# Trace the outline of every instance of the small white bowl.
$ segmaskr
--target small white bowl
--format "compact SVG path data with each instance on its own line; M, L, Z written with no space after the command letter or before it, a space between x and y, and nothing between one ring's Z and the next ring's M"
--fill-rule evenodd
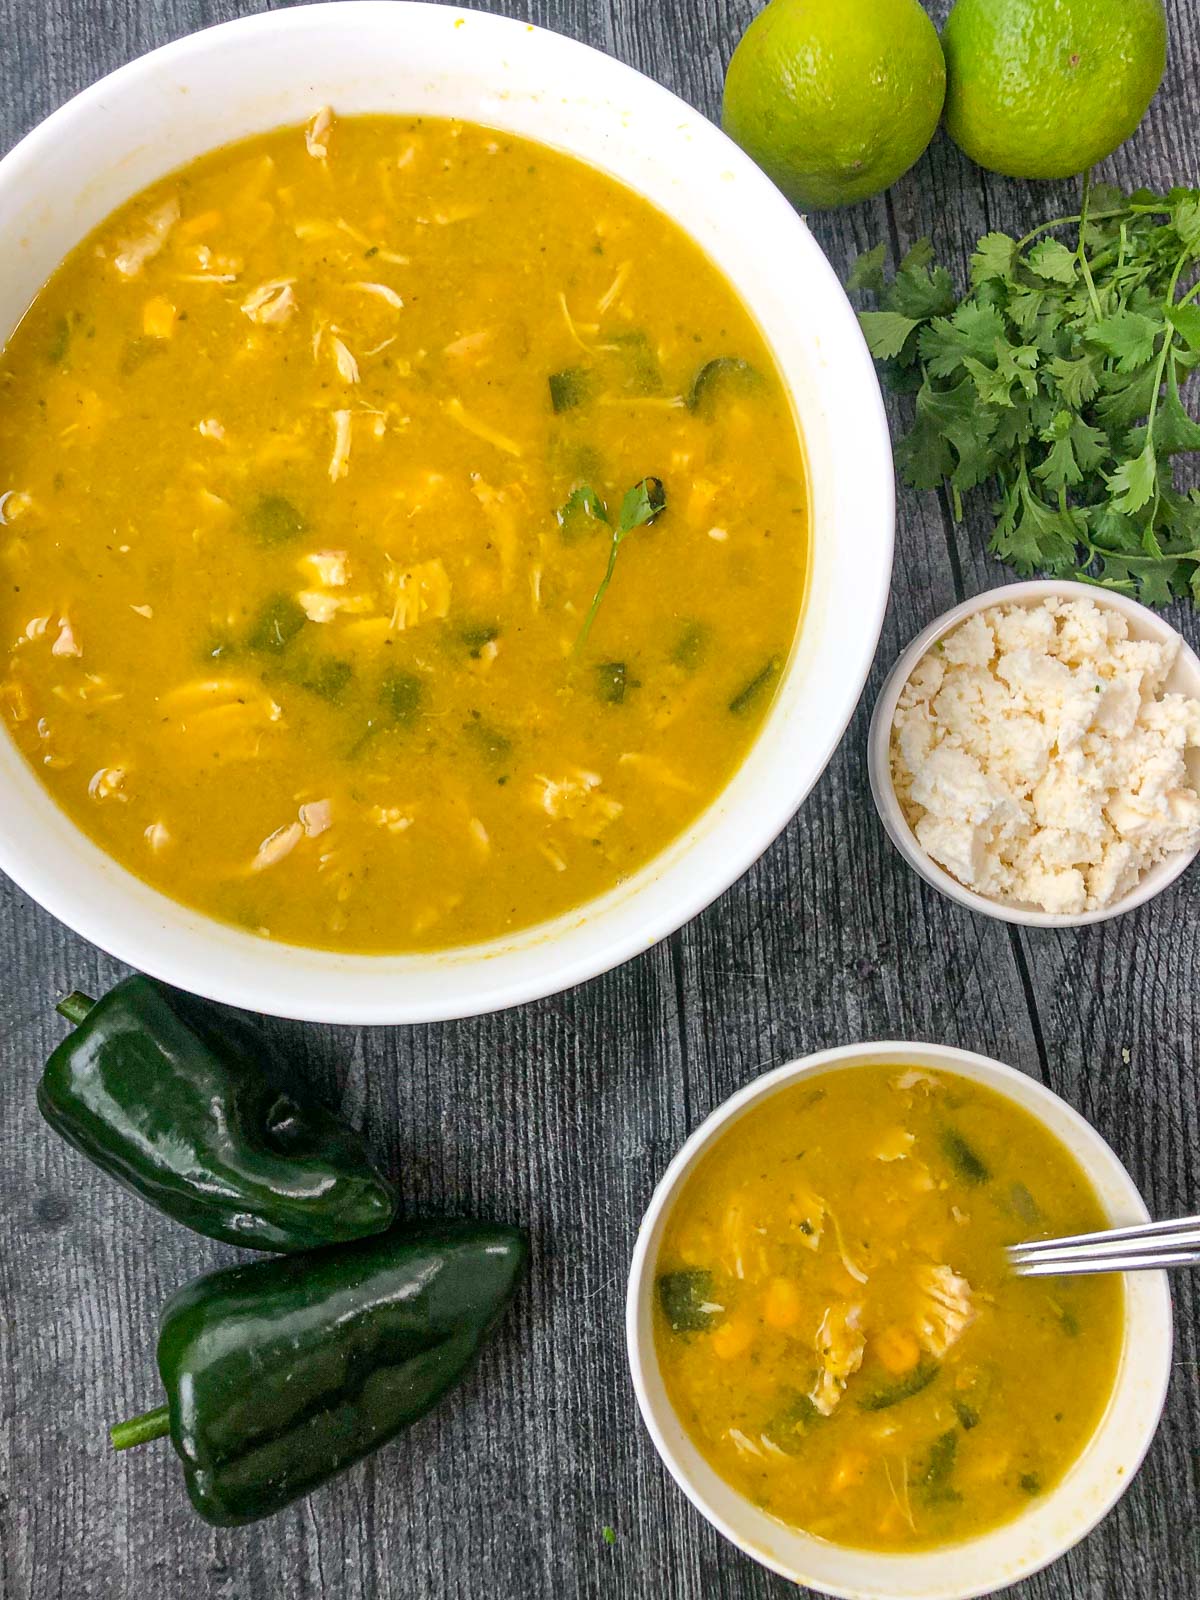
M876 649L891 575L894 487L888 429L873 365L841 283L801 218L743 152L690 106L626 65L561 35L512 19L445 5L351 0L270 11L192 35L121 68L59 109L0 162L0 231L6 251L0 281L0 340L5 339L63 256L120 204L176 167L235 139L307 119L324 103L345 114L386 113L471 119L551 146L597 167L656 206L688 233L733 285L773 353L806 444L812 529L806 610L773 704L747 757L720 795L666 849L611 892L549 922L482 944L417 955L356 955L271 942L177 904L122 868L80 832L53 801L7 735L0 731L0 867L48 911L119 959L188 990L253 1010L324 1022L386 1024L444 1020L524 1003L591 978L655 944L704 907L748 868L788 822L823 770L855 709Z
M633 1383L643 1419L659 1454L682 1490L712 1526L752 1558L792 1581L844 1600L967 1600L992 1593L1040 1570L1076 1544L1104 1517L1131 1482L1157 1430L1165 1401L1172 1355L1171 1305L1165 1273L1138 1273L1125 1277L1125 1326L1116 1382L1107 1408L1085 1450L1058 1484L1016 1519L973 1539L926 1552L887 1553L836 1545L785 1525L753 1504L717 1474L688 1437L668 1398L655 1349L653 1307L656 1262L667 1218L698 1161L738 1120L765 1100L818 1073L880 1063L919 1067L961 1075L1000 1093L1030 1113L1073 1154L1089 1178L1113 1227L1147 1220L1148 1212L1130 1176L1101 1136L1065 1102L1031 1078L995 1060L946 1046L899 1042L867 1042L818 1052L765 1074L716 1109L678 1152L657 1187L641 1225L629 1275L626 1314L627 1347Z
M899 697L914 669L937 641L974 614L999 605L1033 605L1048 599L1085 599L1120 612L1128 621L1131 637L1161 642L1178 641L1180 649L1165 689L1200 700L1200 660L1180 634L1154 612L1135 601L1092 585L1062 580L1034 580L1001 586L957 605L926 627L900 656L879 693L872 716L868 745L868 771L873 798L888 837L911 867L932 887L971 910L1008 923L1057 929L1103 922L1146 903L1172 884L1196 858L1197 851L1178 851L1146 870L1129 892L1105 908L1074 914L1049 913L1025 902L986 897L966 887L929 856L915 838L893 786L890 753L892 726ZM1187 764L1193 783L1200 788L1200 750L1188 751Z

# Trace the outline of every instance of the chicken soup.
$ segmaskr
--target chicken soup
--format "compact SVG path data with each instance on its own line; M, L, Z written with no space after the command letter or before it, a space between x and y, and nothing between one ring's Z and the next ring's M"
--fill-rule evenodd
M772 358L730 285L676 225L622 186L573 159L484 127L432 120L336 118L325 110L310 123L218 150L136 197L77 248L37 298L0 360L0 704L12 735L55 799L115 859L171 897L286 942L367 951L415 950L491 938L554 915L612 888L654 856L718 795L755 737L788 657L804 597L808 518L800 439Z
M1108 1221L1075 1158L1027 1113L996 1093L957 1076L881 1065L831 1072L783 1091L737 1121L700 1163L669 1216L657 1264L656 1348L670 1399L690 1437L718 1473L768 1513L834 1543L882 1549L918 1549L968 1538L1017 1515L1053 1486L1086 1446L1114 1387L1124 1325L1120 1277L1017 1280L1007 1273L1003 1248L1024 1239L1098 1229Z

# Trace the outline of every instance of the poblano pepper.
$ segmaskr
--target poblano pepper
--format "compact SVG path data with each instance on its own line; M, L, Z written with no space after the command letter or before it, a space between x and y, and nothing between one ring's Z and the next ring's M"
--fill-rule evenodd
M87 1158L159 1209L205 1235L248 1248L287 1253L357 1239L389 1227L396 1210L395 1195L356 1133L279 1074L254 1029L148 977L127 977L97 1003L72 993L57 1008L79 1027L51 1054L37 1091L39 1108L50 1125Z
M168 1433L184 1467L187 1492L198 1513L213 1525L238 1525L270 1515L372 1452L428 1411L461 1378L513 1293L526 1260L527 1243L521 1230L500 1225L447 1221L397 1226L385 1234L343 1248L237 1266L201 1277L177 1293L162 1312L156 1356L168 1404L110 1430L118 1450Z

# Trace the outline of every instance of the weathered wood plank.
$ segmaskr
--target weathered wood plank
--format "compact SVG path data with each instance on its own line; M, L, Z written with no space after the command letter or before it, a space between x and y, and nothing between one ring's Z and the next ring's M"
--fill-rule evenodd
M310 1502L261 1527L217 1534L190 1516L165 1449L117 1461L105 1447L103 1424L152 1396L156 1307L175 1284L234 1253L187 1235L116 1190L42 1130L31 1097L39 1062L62 1033L50 1002L71 984L103 988L119 971L4 883L0 892L0 1578L3 1600L173 1600L185 1594L213 1600L389 1600L467 1596L780 1597L794 1592L724 1546L673 1488L641 1432L625 1373L621 1322L625 1269L637 1221L657 1177L686 1132L718 1101L767 1066L809 1049L861 1036L948 1039L1001 1056L1053 1083L1116 1142L1162 1213L1195 1205L1196 1086L1192 984L1198 891L1187 885L1140 917L1085 936L1020 940L955 908L920 885L891 852L871 808L863 758L869 706L885 671L908 638L959 595L1004 579L982 553L981 528L948 529L934 498L902 496L895 589L872 682L844 742L800 817L744 880L673 940L600 981L518 1012L436 1028L388 1031L268 1025L300 1072L340 1100L397 1172L407 1210L523 1217L534 1232L538 1256L529 1289L470 1384L402 1443ZM1026 1600L1174 1600L1199 1588L1195 1301L1180 1284L1181 1360L1168 1427L1123 1508L1066 1563L1017 1591ZM0 0L7 94L0 106L0 149L86 82L144 49L208 23L264 7L253 0ZM751 0L532 0L505 8L610 50L714 113L728 52L754 9ZM963 263L974 237L1003 218L1038 214L1054 191L983 179L943 141L890 198L812 224L839 271L876 238L932 233L942 253ZM1193 168L1197 0L1178 5L1170 86L1144 134L1113 171L1164 182Z

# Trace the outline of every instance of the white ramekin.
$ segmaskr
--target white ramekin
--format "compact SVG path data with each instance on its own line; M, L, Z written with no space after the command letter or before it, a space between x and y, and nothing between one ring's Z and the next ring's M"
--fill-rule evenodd
M654 1346L653 1301L657 1256L668 1216L698 1161L737 1120L772 1096L817 1073L883 1063L953 1072L998 1091L1034 1115L1080 1161L1114 1227L1148 1219L1139 1191L1112 1150L1079 1114L1038 1082L998 1061L954 1048L920 1043L880 1042L848 1045L808 1056L758 1078L715 1110L678 1152L654 1192L640 1229L629 1275L626 1314L627 1350L639 1408L654 1445L681 1489L716 1530L757 1561L797 1583L846 1600L966 1600L995 1592L1039 1570L1071 1548L1103 1518L1131 1482L1155 1434L1165 1401L1172 1354L1171 1302L1164 1273L1129 1274L1125 1280L1125 1328L1116 1384L1107 1409L1084 1453L1058 1484L1015 1520L977 1538L930 1551L900 1555L838 1546L786 1526L750 1502L716 1473L687 1436L668 1398Z
M842 288L805 225L765 176L715 127L657 84L589 47L516 21L439 5L351 0L257 15L186 38L113 73L51 116L0 163L0 235L5 239L5 270L0 280L0 338L6 338L43 282L70 248L119 204L181 163L240 136L307 119L323 103L344 113L391 112L471 118L572 153L618 178L674 218L733 282L775 355L805 437L813 515L813 546L805 616L771 712L748 758L722 794L678 840L618 889L568 915L490 944L410 957L352 956L274 944L174 904L111 861L59 812L8 738L0 735L0 867L54 915L118 958L189 990L260 1011L333 1022L413 1022L469 1015L528 1001L592 977L654 944L696 913L745 871L793 815L833 753L859 697L875 649L890 582L894 507L890 444L873 366Z
M905 860L930 885L967 908L996 919L1025 926L1055 928L1082 926L1104 921L1145 904L1174 882L1195 859L1197 851L1173 853L1143 873L1134 888L1107 907L1074 915L1046 912L1026 903L984 896L966 887L929 856L916 839L894 789L890 756L892 726L899 697L913 670L938 640L972 615L995 606L1036 604L1049 598L1087 600L1119 611L1126 619L1132 637L1179 644L1179 653L1165 688L1200 700L1200 660L1178 633L1162 617L1136 601L1089 584L1049 579L1020 582L996 588L959 604L935 620L917 636L899 658L880 691L871 720L868 745L868 769L872 794L886 833ZM1189 751L1186 762L1194 785L1200 787L1200 750Z

